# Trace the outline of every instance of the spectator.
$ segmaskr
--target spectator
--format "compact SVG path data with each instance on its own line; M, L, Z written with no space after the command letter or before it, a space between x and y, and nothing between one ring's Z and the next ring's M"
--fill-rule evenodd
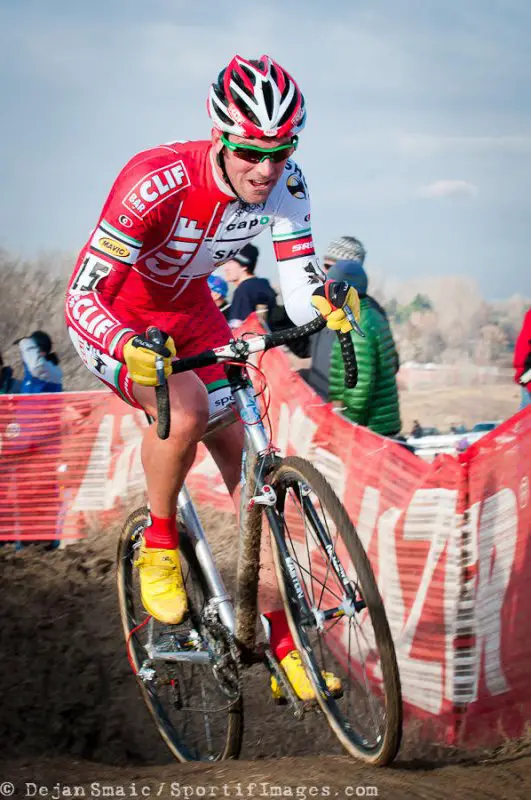
M413 426L411 432L410 436L414 438L418 438L422 437L423 433L423 429L418 420L414 420Z
M227 300L229 289L227 282L220 276L214 274L210 274L207 279L207 282L211 292L211 295L216 305L226 318L227 320L230 311L231 305Z
M515 371L515 381L521 386L521 409L531 404L531 309L529 309L526 314L519 334L515 346L513 364Z
M224 267L226 279L236 287L233 295L228 318L229 323L231 327L238 327L259 305L267 306L268 315L276 305L276 294L267 279L254 276L259 252L258 248L251 244L246 244L234 258L225 263Z
M311 337L310 344L311 366L307 369L300 370L300 374L305 380L323 400L328 401L329 397L329 378L332 347L337 338L336 334L327 327L315 335ZM362 266L366 255L366 251L362 243L353 236L342 236L330 243L323 259L323 267L328 278L328 272L338 259L343 259L349 261L358 261Z
M13 378L13 371L12 367L4 365L2 355L0 352L0 395L5 394L15 394L20 392L20 381Z
M52 409L46 405L39 406L33 401L29 401L29 405L20 405L17 420L21 428L19 447L28 450L36 450L44 466L40 476L39 491L40 500L42 504L41 527L47 528L50 535L54 534L57 538L44 544L45 549L52 550L60 546L60 490L57 478L57 468L60 456L61 440L60 414L55 405ZM52 341L49 335L43 331L37 330L28 337L17 340L24 366L24 374L21 390L22 394L56 393L62 391L62 372L57 355L53 351ZM26 537L16 541L16 550L37 542Z
M357 387L348 390L344 384L344 369L339 340L333 342L329 381L329 400L342 403L345 416L357 424L363 425L384 436L395 436L399 433L401 426L396 375L399 365L397 352L386 313L377 302L367 294L368 277L360 260L338 261L329 270L329 280L344 280L357 290L361 301L361 311L360 326L365 334L365 339L352 332L359 372Z
M324 270L328 273L328 270L338 261L358 261L363 265L366 255L366 251L362 243L357 238L350 236L342 236L331 242L324 256L323 263Z
M57 355L52 350L52 342L50 337L47 333L37 330L32 333L30 337L19 339L14 343L19 345L24 367L24 375L21 390L22 394L34 394L46 392L62 392L62 372Z

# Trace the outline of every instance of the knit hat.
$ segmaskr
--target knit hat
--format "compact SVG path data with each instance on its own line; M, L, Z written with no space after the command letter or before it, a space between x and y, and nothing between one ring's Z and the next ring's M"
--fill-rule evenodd
M258 248L248 242L232 259L236 261L241 265L246 268L251 272L254 272L258 258L259 252Z
M208 276L207 281L209 287L211 291L215 292L225 298L227 297L229 289L227 282L220 276L212 274Z
M331 242L323 259L336 261L341 260L356 260L363 264L366 255L366 251L362 243L354 237L348 236L342 236Z
M328 280L345 281L351 286L356 289L360 295L366 295L368 287L368 277L360 260L337 261L329 270L327 276Z

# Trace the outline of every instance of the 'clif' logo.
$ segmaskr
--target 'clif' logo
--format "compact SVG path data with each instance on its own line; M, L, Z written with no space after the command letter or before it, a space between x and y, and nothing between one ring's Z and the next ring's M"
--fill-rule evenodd
M140 219L144 217L161 202L177 193L191 184L183 162L180 160L169 165L165 168L160 168L149 173L139 180L122 201L127 210Z

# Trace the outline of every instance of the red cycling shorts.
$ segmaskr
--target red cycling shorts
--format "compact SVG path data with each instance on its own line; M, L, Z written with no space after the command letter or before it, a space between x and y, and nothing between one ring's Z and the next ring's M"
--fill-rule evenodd
M113 315L123 323L124 327L143 334L153 324L174 339L178 358L196 355L201 351L225 345L233 336L225 318L212 299L206 281L199 279L192 282L178 299L179 307L164 311L138 308L134 309L128 308L116 297L111 308ZM97 349L70 326L69 333L74 346L87 368L124 400L134 407L141 408L133 393L133 384L124 363L115 359L108 351ZM226 403L230 395L223 365L218 364L194 370L208 389L211 413Z

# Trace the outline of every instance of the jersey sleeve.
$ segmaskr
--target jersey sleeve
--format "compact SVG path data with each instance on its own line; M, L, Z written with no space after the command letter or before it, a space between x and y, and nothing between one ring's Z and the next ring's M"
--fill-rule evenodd
M306 182L301 170L293 161L288 161L281 179L280 201L271 227L274 249L278 267L282 297L288 316L297 325L306 324L318 314L311 304L311 296L317 285L324 283L325 277L321 270L315 253L310 224L310 201Z
M176 153L168 148L157 148L136 155L120 172L105 203L97 225L78 259L68 290L66 309L67 323L92 344L107 351L120 360L123 345L127 337L136 332L125 326L113 311L113 301L138 258L151 227L156 225L161 202L189 185L188 175Z
M105 203L97 225L79 256L67 291L66 310L67 324L96 347L118 356L118 343L131 331L112 313L112 304L129 271L136 261L142 247L146 228L145 222L123 205L124 198L129 197L138 178L138 167L127 164L118 176Z

